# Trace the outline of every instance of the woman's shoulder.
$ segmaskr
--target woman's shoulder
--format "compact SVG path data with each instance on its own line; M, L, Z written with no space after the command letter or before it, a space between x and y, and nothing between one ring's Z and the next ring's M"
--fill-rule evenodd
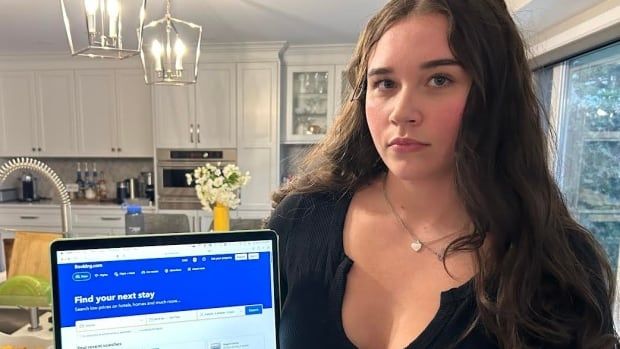
M284 197L276 206L269 220L271 222L275 220L295 221L319 217L310 217L324 210L328 207L333 207L342 204L346 204L350 199L348 194L341 192L323 192L299 193L291 193Z
M315 245L318 249L325 248L325 243L335 246L342 245L337 243L341 238L342 226L351 196L345 193L331 192L314 192L310 193L290 193L280 202L276 206L267 222L267 228L273 230L279 235L282 248L289 248L305 246L309 248Z

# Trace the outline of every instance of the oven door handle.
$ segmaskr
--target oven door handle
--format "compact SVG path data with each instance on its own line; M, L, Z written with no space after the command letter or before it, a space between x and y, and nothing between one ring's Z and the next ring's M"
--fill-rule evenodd
M156 166L160 169L190 169L192 170L197 167L200 166L204 165L204 162L199 162L193 161L191 162L159 162Z

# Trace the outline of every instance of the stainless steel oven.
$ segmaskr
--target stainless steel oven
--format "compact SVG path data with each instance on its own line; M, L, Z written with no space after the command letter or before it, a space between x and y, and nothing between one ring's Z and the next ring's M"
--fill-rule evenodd
M223 166L230 163L236 163L237 159L236 149L225 148L227 149L156 149L157 176L157 192L158 208L163 209L199 209L201 206L193 186L187 184L186 174L192 173L196 167L201 166L208 162L215 164L219 162Z

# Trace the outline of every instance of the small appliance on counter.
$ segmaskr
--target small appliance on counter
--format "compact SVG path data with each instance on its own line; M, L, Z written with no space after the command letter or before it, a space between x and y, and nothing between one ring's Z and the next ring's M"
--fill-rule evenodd
M40 198L37 192L38 188L37 181L39 180L30 172L26 172L18 179L20 183L17 188L17 195L19 201L30 202L39 201Z
M122 204L127 197L128 197L128 193L127 182L124 180L116 183L116 203L121 204Z

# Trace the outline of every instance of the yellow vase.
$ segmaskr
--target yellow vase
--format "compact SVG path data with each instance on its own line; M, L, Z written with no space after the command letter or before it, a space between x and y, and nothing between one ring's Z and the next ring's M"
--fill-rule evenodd
M230 221L229 208L217 202L213 208L213 231L230 231Z

